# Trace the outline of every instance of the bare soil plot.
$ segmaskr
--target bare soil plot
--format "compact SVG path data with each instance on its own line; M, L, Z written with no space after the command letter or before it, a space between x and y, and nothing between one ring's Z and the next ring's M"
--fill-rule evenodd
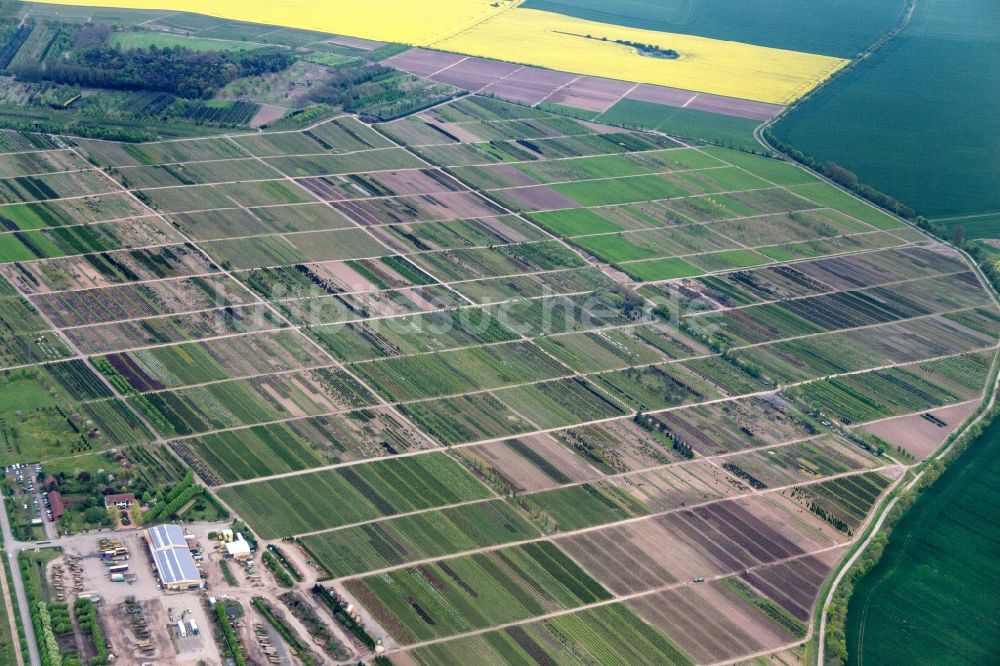
M747 100L705 94L701 94L688 104L687 108L695 109L714 113L756 120L767 120L775 116L784 110L783 106Z
M421 76L426 77L444 68L459 62L465 58L464 56L418 48L414 48L383 61L384 64Z
M878 437L893 446L901 447L911 455L920 460L926 459L974 410L978 403L974 401L925 412L877 421L863 426L863 430Z
M634 84L623 82L586 76L582 76L555 92L543 101L550 103L564 105L597 112L603 112L615 104Z
M290 109L272 104L263 104L249 123L252 128L260 128L281 119Z
M628 603L642 617L662 631L701 664L735 660L743 655L777 649L795 640L795 636L769 620L767 616L720 582L694 584L646 596Z
M572 199L548 186L539 185L534 186L497 190L494 194L501 198L513 211L543 211L563 209L579 208L581 205Z
M629 99L676 107L684 106L695 98L699 94L686 90L645 84L641 84L625 95L625 99Z
M820 588L830 571L843 554L845 548L837 548L780 563L760 567L750 572L740 573L740 578L766 597L781 605L798 620L806 622L809 618Z
M520 491L533 491L551 488L567 483L599 478L603 475L603 471L553 436L540 434L527 437L482 445L463 450L462 455L475 459L490 467L512 487Z
M472 91L477 91L496 82L520 68L520 66L512 64L478 58L467 58L429 77L433 80L460 88Z
M494 84L488 86L483 90L483 94L491 94L503 98L530 105L538 104L560 87L566 85L574 79L577 75L561 72L527 67L523 67Z

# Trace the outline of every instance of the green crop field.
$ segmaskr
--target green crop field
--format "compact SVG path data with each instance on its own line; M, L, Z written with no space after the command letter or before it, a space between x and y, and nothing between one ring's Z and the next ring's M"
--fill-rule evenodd
M108 41L116 46L127 49L156 47L165 48L182 47L197 51L230 50L247 50L264 46L252 43L214 39L188 37L180 35L173 35L149 31L151 32L116 32Z
M524 7L560 13L596 21L658 31L691 34L719 39L849 58L889 30L902 14L904 3L898 0L879 0L872 2L855 0L806 6L793 0L741 2L737 0L685 0L666 5L656 0L529 0Z
M660 131L681 138L706 141L735 148L752 149L760 146L753 134L754 129L759 125L759 121L686 108L674 107L637 100L623 99L601 114L596 120L616 125Z
M224 489L219 495L242 514L260 535L267 538L368 520L380 516L450 504L460 501L488 497L488 490L455 462L442 454L428 455L340 468L329 471Z
M981 527L999 519L998 507L993 496L996 476L1000 471L1000 421L995 420L930 488L923 493L894 528L881 561L856 584L848 611L847 627L848 665L864 661L902 660L912 663L960 664L988 662L993 649L991 641L984 638L1000 633L1000 618L996 595L983 593L999 585L995 568L981 565L997 547L996 533Z
M883 49L800 105L773 128L778 138L817 159L834 161L856 173L862 180L932 219L976 215L995 215L1000 209L1000 190L995 185L1000 175L1000 140L993 121L1000 115L1000 100L994 95L982 95L982 90L1000 87L1000 70L995 65L995 53L1000 46L1000 33L992 28L997 19L996 4L988 0L957 2L950 0L919 2L910 27ZM976 236L998 235L978 226Z

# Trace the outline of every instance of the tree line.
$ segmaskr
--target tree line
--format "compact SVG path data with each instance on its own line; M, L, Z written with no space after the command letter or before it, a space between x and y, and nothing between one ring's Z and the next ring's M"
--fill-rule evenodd
M294 57L286 51L266 49L247 51L229 51L201 52L179 47L136 49L124 50L98 43L75 51L67 58L22 65L15 71L19 79L33 82L48 81L84 87L134 91L143 90L166 92L188 99L208 99L227 84L239 78L284 70L293 63Z

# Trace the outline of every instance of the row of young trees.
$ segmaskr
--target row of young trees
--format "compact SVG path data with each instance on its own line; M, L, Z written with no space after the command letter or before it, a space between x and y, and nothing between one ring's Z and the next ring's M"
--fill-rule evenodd
M284 70L292 64L294 57L288 51L273 49L203 52L180 47L166 48L130 49L126 50L106 45L93 45L72 52L67 57L22 65L15 72L20 79L30 81L49 81L84 87L134 91L141 90L168 92L185 98L208 99L227 84L239 78Z

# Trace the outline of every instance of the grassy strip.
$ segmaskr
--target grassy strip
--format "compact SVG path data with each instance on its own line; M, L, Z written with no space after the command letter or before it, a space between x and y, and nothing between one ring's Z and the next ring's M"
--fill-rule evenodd
M106 639L97 617L93 602L88 599L76 599L74 610L80 629L90 634L91 640L95 650L95 656L89 659L89 666L102 666L108 662L108 653Z
M297 582L301 582L303 578L301 574L287 558L282 550L278 547L270 543L267 548L280 562L282 566L286 569L289 575Z
M246 661L236 635L229 621L225 603L220 601L216 603L214 608L216 620L219 624L223 634L224 639L229 651L237 666L246 666Z
M266 549L262 554L262 560L264 564L274 575L276 581L281 587L290 588L294 585L294 581L292 577L281 563L278 558Z
M5 609L0 609L0 663L16 663L16 650L14 642L15 641L13 619L8 617ZM14 598L12 582L7 571L4 561L6 553L0 548L0 567L4 567L4 574L8 576L8 588L11 589L11 596ZM15 602L14 609L15 614L17 613L16 606L16 597L11 600Z
M330 610L337 622L350 632L370 650L375 648L376 642L359 623L350 617L346 611L347 604L321 585L317 584L310 590Z
M14 581L12 568L6 565L6 558L4 558L3 566L7 581L8 590L10 591L10 599L14 616L14 623L17 630L20 649L22 655L27 655L28 651L28 645L25 631L21 617L19 604L17 596L14 590ZM0 556L3 556L3 551L0 551Z
M223 577L228 585L232 587L238 587L238 582L229 565L228 561L224 560L220 560L219 562Z
M309 604L304 598L294 592L287 592L280 595L279 599L298 620L314 643L320 646L327 655L335 661L342 662L350 658L352 653L340 640L331 633L327 626L319 616L313 605Z
M276 615L271 607L266 600L260 597L253 597L251 602L254 608L272 625L289 647L296 651L298 657L305 666L318 666L318 662L313 657L308 647L302 643L287 624Z
M43 584L42 573L46 562L58 555L58 550L39 551L34 557L25 552L19 553L18 560L35 634L35 639L38 645L42 666L63 666L63 656L54 632L52 618L49 608L42 598L41 588Z

